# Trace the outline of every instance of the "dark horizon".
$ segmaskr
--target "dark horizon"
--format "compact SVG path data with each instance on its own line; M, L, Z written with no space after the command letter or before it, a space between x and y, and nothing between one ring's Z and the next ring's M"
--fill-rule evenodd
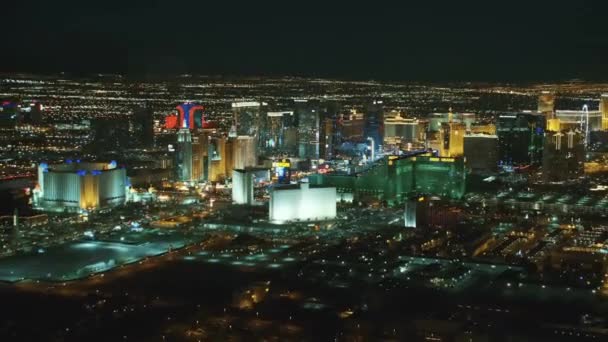
M194 2L137 2L121 4L110 1L100 5L65 2L53 4L35 2L26 4L10 4L3 21L7 37L5 51L0 56L1 72L46 73L68 72L72 74L115 73L131 76L194 74L233 76L291 76L390 81L459 81L516 82L581 80L590 81L608 81L608 31L602 23L602 7L590 1L575 2L555 1L547 4L511 2L507 5L472 2L465 4L428 3L393 6L305 6L301 4L279 6L207 5Z

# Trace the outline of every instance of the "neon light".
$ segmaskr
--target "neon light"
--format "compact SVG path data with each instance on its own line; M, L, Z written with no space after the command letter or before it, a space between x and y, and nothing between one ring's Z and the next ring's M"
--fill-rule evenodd
M165 118L165 128L168 129L173 129L177 128L178 122L178 117L174 115L170 115Z
M190 102L186 102L176 107L179 113L179 124L182 125L185 121L185 127L182 128L188 128L192 129L196 127L204 127L204 118L201 114L201 123L196 122L195 117L195 111L200 110L204 110L204 107Z

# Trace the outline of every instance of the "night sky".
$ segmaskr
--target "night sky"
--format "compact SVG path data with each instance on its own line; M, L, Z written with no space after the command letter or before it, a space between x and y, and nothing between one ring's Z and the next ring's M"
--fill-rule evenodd
M262 2L256 1L209 6L206 1L20 1L4 4L0 21L3 43L0 55L0 72L52 72L65 71L75 73L120 72L135 75L167 75L179 73L196 73L218 75L292 75L368 79L430 81L470 80L505 81L547 81L580 78L590 80L608 80L608 11L601 1L544 1L545 5L532 1L413 1L399 5L388 5L373 0L366 6L343 3L339 6L307 1Z

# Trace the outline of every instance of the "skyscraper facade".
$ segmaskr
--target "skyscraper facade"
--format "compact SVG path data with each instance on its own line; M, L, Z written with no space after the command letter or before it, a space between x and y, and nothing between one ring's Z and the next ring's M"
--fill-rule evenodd
M608 94L602 94L600 98L599 111L601 112L602 118L602 130L608 130Z
M464 124L452 122L450 122L441 124L441 128L439 138L440 144L439 155L443 157L455 157L463 155L463 145L466 128Z
M254 137L244 136L239 136L233 140L233 151L234 165L230 165L229 168L240 169L244 169L248 167L253 167L257 165L257 156L258 158L256 143Z
M428 123L427 130L430 132L436 132L440 131L442 124L451 122L464 124L467 132L471 130L473 125L476 121L476 115L473 113L453 113L451 107L447 113L431 113L428 118Z
M93 138L91 147L93 152L100 154L112 151L121 151L132 146L133 142L129 129L129 125L123 121L112 118L97 118L92 121Z
M418 132L419 122L417 119L409 118L404 118L400 115L394 116L396 117L385 118L384 123L384 139L385 143L398 144L401 142L412 143L418 141Z
M226 165L227 157L226 159L227 147L227 138L216 136L209 136L207 144L208 149L206 163L207 177L205 178L209 181L220 181L229 176L228 171L231 173L230 165Z
M257 102L253 101L251 102L238 102L232 103L233 114L233 118L237 136L258 136L258 130L262 124L262 119L266 116L267 104L263 102Z
M543 177L545 181L552 182L558 182L575 179L583 175L584 167L585 154L584 139L584 135L579 131L569 130L571 131L553 132L548 132L545 137L544 141L543 160Z
M204 175L203 170L203 165L204 157L206 153L206 134L191 134L192 144L192 181L198 181L203 180Z
M347 141L364 141L363 135L364 125L364 118L362 113L351 113L343 116L339 120L338 124L340 135L342 140Z
M320 158L327 159L332 159L334 156L336 147L340 144L342 139L339 124L340 114L338 105L334 102L323 102L321 108L321 119L319 139L319 148Z
M109 206L124 204L126 200L126 188L128 183L125 169L117 166L116 162L105 163L99 162L84 162L67 160L65 163L49 165L45 163L41 163L38 168L38 186L34 196L34 205L41 210L56 211L64 211L93 210Z
M136 108L130 121L130 129L134 145L141 148L150 148L154 146L154 132L153 111L147 106L142 106L137 108Z
M542 114L548 119L553 117L553 114L555 110L555 96L552 92L548 91L542 91L538 98L538 102L537 111Z
M293 148L288 143L288 138L286 135L289 129L295 126L294 111L277 111L275 112L268 112L264 120L262 120L259 134L260 148L260 154L269 156L279 154L294 152L290 150Z
M485 174L497 171L498 159L498 138L496 135L480 134L468 134L464 136L464 155L466 158L466 168L473 173L480 174Z
M371 138L373 141L375 150L378 151L382 150L383 143L384 129L384 116L383 101L379 100L374 100L368 105L364 114L364 135L365 139Z
M556 110L554 117L559 120L560 126L560 130L574 130L583 128L592 131L597 131L602 129L603 121L603 114L601 110L589 110L586 108L581 110Z
M539 165L542 161L543 143L546 124L546 119L544 115L532 113L500 114L497 119L498 153L499 164L505 166L532 165Z
M322 118L318 103L317 101L299 100L294 101L295 114L297 119L298 135L298 157L304 159L318 159L320 155L320 150L319 146L321 125Z
M280 222L294 221L325 220L334 219L336 216L336 190L334 187L314 186L308 183L301 183L297 185L273 186L270 191L269 212L269 221Z
M377 161L373 167L361 173L349 175L333 174L314 174L309 176L310 183L316 185L323 185L336 187L339 193L351 193L356 200L368 198L385 201L389 204L402 203L413 196L420 194L440 196L452 199L460 199L464 194L466 176L464 158L444 158L427 155L418 155L406 157L389 156Z
M191 133L184 120L182 128L178 131L177 135L176 156L176 180L184 182L189 182L193 180L193 176L192 139Z
M232 173L232 199L235 204L243 204L252 205L254 202L254 180L255 176L251 170L245 169L234 169Z

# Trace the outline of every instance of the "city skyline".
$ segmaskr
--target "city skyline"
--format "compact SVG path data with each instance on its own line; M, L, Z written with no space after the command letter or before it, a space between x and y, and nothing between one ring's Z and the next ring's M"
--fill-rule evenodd
M519 2L439 1L353 4L297 2L241 4L151 0L87 2L69 1L14 1L2 6L3 45L0 54L0 317L0 341L556 341L608 341L608 29L604 17L608 7L592 1Z
M608 83L573 82L529 84L461 83L433 84L282 77L269 78L180 76L150 79L105 75L78 77L67 75L6 74L0 77L0 194L4 204L0 210L0 297L9 309L0 311L2 340L45 340L52 336L68 340L260 340L464 339L522 339L560 341L566 336L605 340L608 303L608 224Z

